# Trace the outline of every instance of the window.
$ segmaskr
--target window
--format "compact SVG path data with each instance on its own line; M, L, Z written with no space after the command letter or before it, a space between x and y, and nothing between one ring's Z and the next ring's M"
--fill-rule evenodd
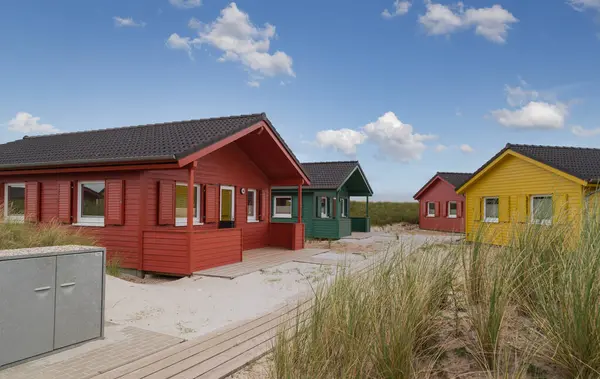
M187 183L176 183L175 200L175 226L186 226L187 224L188 189ZM194 198L193 202L194 206L193 217L193 221L194 225L200 225L200 208L199 206L201 197L200 184L194 184Z
M321 218L329 218L330 214L330 210L329 204L330 200L328 197L322 196L321 198L320 196L318 215Z
M279 218L292 218L292 200L291 196L274 196L274 217Z
M4 214L6 220L15 221L24 221L25 209L25 183L12 183L5 185Z
M233 222L235 219L235 187L231 186L220 186L220 206L221 210L220 217L220 221L226 221Z
M348 200L349 199L343 198L339 201L341 201L341 217L348 217Z
M96 182L78 182L78 212L77 225L90 226L104 226L105 206L105 181L100 181Z
M428 202L427 205L427 217L434 217L436 216L435 203L433 202Z
M552 195L536 195L531 197L531 222L536 224L540 224L549 225L552 223L553 212L552 208L553 208Z
M457 216L457 204L455 201L451 201L449 202L448 203L448 208L447 210L448 218L456 218Z
M499 199L496 197L485 197L484 200L484 222L494 223L498 223L499 205Z
M250 222L256 222L257 220L257 191L254 189L248 189L247 194L247 221Z

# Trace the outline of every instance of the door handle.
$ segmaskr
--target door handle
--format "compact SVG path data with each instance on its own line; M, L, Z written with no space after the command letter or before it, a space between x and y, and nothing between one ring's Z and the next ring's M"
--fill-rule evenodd
M74 282L67 282L69 283L64 283L60 285L61 288L72 287L70 286L75 286L76 283Z
M45 286L43 287L39 287L34 289L35 292L38 292L50 290L52 288L49 286Z

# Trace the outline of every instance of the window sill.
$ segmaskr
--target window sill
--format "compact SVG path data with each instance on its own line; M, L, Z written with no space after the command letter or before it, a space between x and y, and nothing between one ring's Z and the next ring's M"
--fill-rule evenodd
M483 220L483 222L488 223L499 223L499 219L497 218L487 218Z
M103 223L84 222L83 222L80 222L72 224L72 226L81 227L105 227L105 224Z
M537 225L541 225L548 226L552 225L552 221L550 220L539 220L533 221L532 219L531 224Z
M187 226L187 221L182 222L180 221L176 221L175 226L178 227L182 227ZM199 221L194 220L196 221L193 222L193 226L198 226L205 225Z
M23 217L17 216L8 216L3 219L7 222L12 223L23 223L25 222L24 215Z
M259 220L249 219L248 218L247 223L256 223L260 222Z
M425 217L432 218L437 217L434 215L428 215Z
M456 217L458 216L447 216L447 218L454 219L458 218Z
M280 215L276 214L271 217L273 218L277 218L290 219L293 217L290 215Z

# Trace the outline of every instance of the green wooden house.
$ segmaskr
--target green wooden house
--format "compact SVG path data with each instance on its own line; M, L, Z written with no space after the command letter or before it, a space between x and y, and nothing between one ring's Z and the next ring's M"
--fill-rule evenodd
M370 220L368 216L368 201L373 192L358 161L338 161L336 162L325 162L303 163L302 167L311 180L311 186L302 186L302 221L305 225L305 238L313 238L338 239L350 235L353 231L366 232L370 231ZM295 223L298 219L298 187L272 187L272 222L288 222ZM351 197L366 196L366 217L350 217L349 210Z

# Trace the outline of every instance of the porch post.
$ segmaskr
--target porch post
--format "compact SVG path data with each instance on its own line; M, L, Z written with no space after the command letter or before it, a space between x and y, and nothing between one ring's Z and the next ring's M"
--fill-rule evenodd
M195 170L197 166L197 161L194 161L188 165L187 201L187 213L186 217L187 221L186 229L188 233L187 232L188 247L189 269L190 275L193 271L193 257L191 252L192 250L193 222L194 212L194 193L195 189L194 185L195 179Z
M366 196L366 216L368 219L369 215L369 196Z
M302 223L302 187L303 179L298 187L298 223Z

